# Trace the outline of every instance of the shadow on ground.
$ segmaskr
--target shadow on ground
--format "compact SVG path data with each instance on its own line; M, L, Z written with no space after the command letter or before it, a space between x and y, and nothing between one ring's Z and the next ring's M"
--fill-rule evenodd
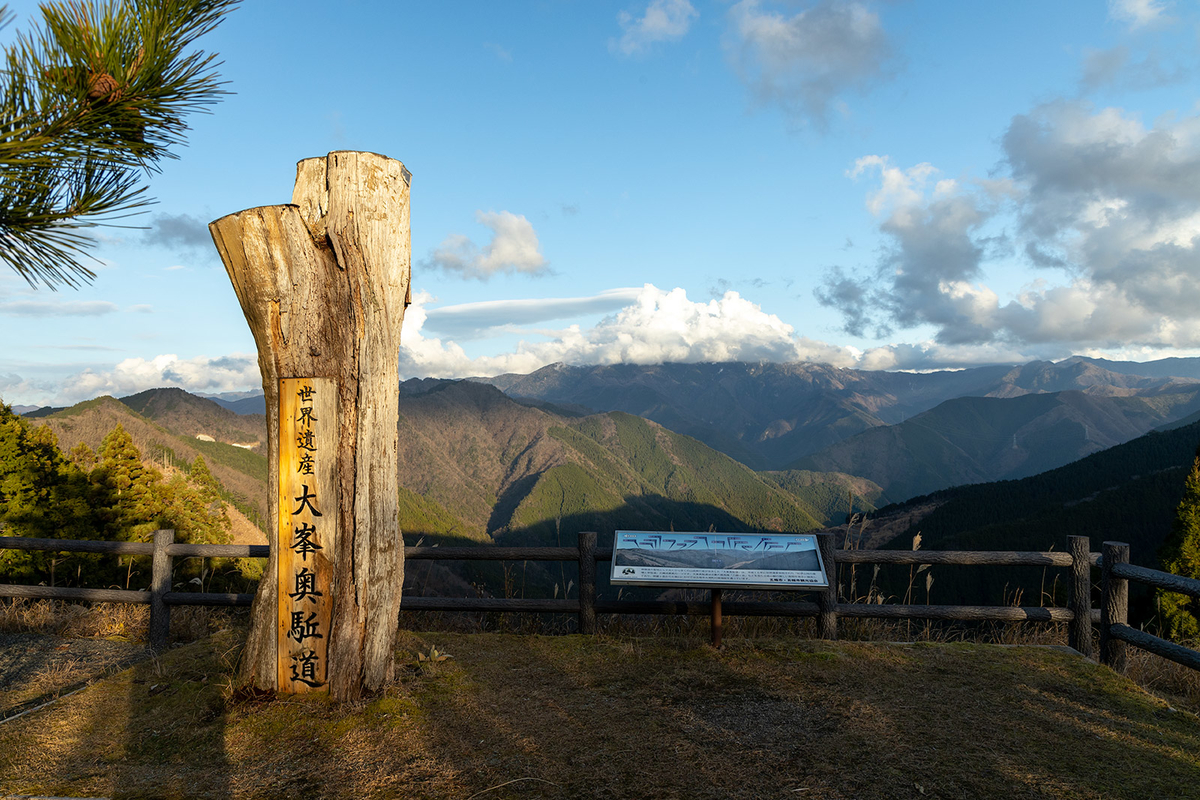
M225 685L236 658L237 640L229 633L173 651L0 728L0 790L17 793L127 797L450 798L1007 798L1186 797L1200 781L1200 721L1157 700L1108 670L1060 650L965 644L898 645L813 642L788 638L731 641L720 652L698 640L403 632L398 639L398 679L383 695L338 707L323 699L235 697ZM454 657L438 663L417 659L433 647Z

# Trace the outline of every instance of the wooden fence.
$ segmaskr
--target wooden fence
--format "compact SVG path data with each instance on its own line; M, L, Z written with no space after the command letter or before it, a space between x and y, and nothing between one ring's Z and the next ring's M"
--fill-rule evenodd
M1023 566L1067 568L1071 574L1067 607L879 604L838 602L837 577L811 601L741 601L729 602L601 600L596 593L596 563L612 561L612 549L598 548L596 532L580 532L577 547L405 547L406 560L463 561L556 561L578 563L579 591L577 599L452 598L403 595L401 609L407 611L577 613L580 633L595 633L597 614L712 615L717 626L721 615L815 617L821 638L837 639L839 618L907 619L1068 623L1068 644L1088 658L1093 657L1092 624L1100 623L1100 662L1124 672L1128 643L1200 671L1200 653L1128 626L1128 580L1200 597L1200 581L1129 564L1129 545L1106 541L1102 554L1090 553L1088 537L1071 536L1066 552L836 550L831 534L817 534L822 558L834 577L840 564ZM175 543L173 530L156 531L152 542L116 542L0 537L0 549L152 556L151 587L143 591L0 584L0 596L150 604L149 644L157 650L167 646L172 605L249 606L254 595L172 591L171 578L174 557L268 557L268 547L248 545L194 545ZM1101 609L1092 609L1092 567L1101 566Z

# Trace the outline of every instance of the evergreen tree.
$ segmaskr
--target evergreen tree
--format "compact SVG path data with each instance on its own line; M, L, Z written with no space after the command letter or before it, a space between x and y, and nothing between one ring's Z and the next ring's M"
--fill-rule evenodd
M109 491L113 505L105 509L111 538L126 541L144 540L159 527L156 521L163 511L161 492L155 490L162 477L158 471L143 465L139 451L128 432L119 423L103 440L98 465L92 474L92 481Z
M0 257L32 285L76 285L95 276L79 259L94 242L81 229L111 222L147 204L142 175L156 170L161 159L175 157L169 148L184 142L185 115L215 103L223 93L215 72L215 55L187 51L196 39L214 28L239 0L77 0L42 4L42 23L3 48L4 67L0 71ZM0 28L12 22L13 15L0 4Z
M170 528L175 531L177 541L200 544L224 544L230 541L229 531L231 523L219 494L219 484L209 471L202 458L198 456L191 469L193 473L187 478L180 474L173 476L170 481L156 485L162 506L161 527ZM202 485L197 485L197 472Z
M199 515L206 530L206 541L213 543L227 543L230 539L229 532L232 526L224 502L221 497L221 484L211 472L202 456L198 454L190 468L189 479L192 489L199 497Z
M1164 570L1176 574L1200 579L1200 451L1185 482L1184 495L1178 507L1172 531L1160 550L1160 558ZM1159 603L1167 636L1177 640L1192 640L1200 636L1200 600L1183 594L1159 591Z
M53 432L47 426L33 427L12 412L8 406L0 404L0 535L74 539L95 538L100 522L94 508L93 492L86 475L62 455ZM54 553L5 550L0 552L0 569L10 580L45 579L51 575L51 564L59 557ZM93 557L84 557L76 561L80 565L99 561Z
M89 445L85 442L81 441L69 451L68 458L82 470L89 471L95 466L97 458L95 453Z

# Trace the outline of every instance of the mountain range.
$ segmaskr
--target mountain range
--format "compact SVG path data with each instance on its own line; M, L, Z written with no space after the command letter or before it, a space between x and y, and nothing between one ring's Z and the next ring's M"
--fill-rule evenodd
M406 532L450 539L548 541L554 531L612 523L633 527L717 528L732 530L807 530L827 524L850 510L873 509L879 488L854 476L787 471L760 474L692 439L667 430L650 421L617 412L587 416L522 404L484 383L434 381L421 392L406 392L400 400L399 448L402 527ZM203 454L221 483L265 517L267 461L260 451L266 440L265 417L238 415L215 402L177 389L155 389L118 400L107 396L59 410L42 409L27 416L36 424L50 425L64 451L82 442L99 451L103 437L119 423L126 428L147 460L164 465Z
M691 437L757 471L836 472L865 478L882 490L879 500L893 502L956 485L1024 477L1071 462L1165 425L1187 422L1200 413L1200 359L1167 359L1142 364L1076 357L1058 363L1037 362L925 373L861 371L808 363L776 364L721 363L590 366L552 365L526 375L505 375L468 382L495 386L526 408L565 418L620 411L655 422L670 432ZM204 400L232 411L208 433L219 441L242 444L265 439L262 423L263 397L238 394ZM200 431L182 417L191 411L148 406L157 390L124 399L126 403L165 424L167 413L175 414L169 427L191 436ZM402 405L458 381L414 379L401 384ZM500 518L484 520L464 510L462 522L478 534L509 524ZM256 420L254 431L230 422L240 415ZM477 505L504 488L494 479ZM179 403L164 394L155 404Z
M707 364L593 368L551 367L528 375L481 381L410 380L401 385L399 432L401 528L413 537L438 543L569 544L577 530L647 529L652 530L806 530L844 526L848 513L881 509L860 538L873 546L908 546L919 532L926 547L982 549L1062 549L1068 532L1091 535L1095 550L1103 539L1119 538L1134 544L1134 561L1152 565L1182 490L1183 476L1200 436L1200 381L1188 376L1134 375L1075 358L1065 363L986 368L933 375L862 373L810 365ZM26 416L52 427L65 451L82 441L95 448L117 422L129 431L147 459L164 465L203 454L230 497L259 522L266 516L265 416L234 413L222 404L262 402L262 397L204 399L178 389L156 389L118 400L104 397L61 410L41 409ZM1036 591L1041 574L998 574L981 583L938 569L939 591L951 593ZM425 590L470 591L469 580L496 590L500 577L426 566L420 571ZM725 450L645 416L601 405L634 407L717 440ZM791 460L779 442L813 442L829 442ZM771 451L781 469L753 469L746 461L762 464ZM728 422L703 405L705 392Z
M926 373L856 371L815 364L689 364L590 366L553 365L529 374L485 379L511 395L588 411L618 410L651 419L674 431L692 436L756 469L798 469L844 472L868 478L880 485L889 499L898 500L953 485L1024 476L1064 464L1200 410L1200 380L1192 376L1135 375L1132 362L1108 362L1110 369L1086 358ZM1172 359L1171 365L1199 370L1189 359ZM1148 370L1162 372L1160 362Z

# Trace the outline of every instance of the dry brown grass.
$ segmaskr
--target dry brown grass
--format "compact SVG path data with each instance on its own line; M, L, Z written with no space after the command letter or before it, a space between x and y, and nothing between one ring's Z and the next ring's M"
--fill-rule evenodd
M107 603L75 603L56 600L0 599L0 633L28 633L45 634L68 638L92 638L128 641L145 641L149 622L149 607L141 604ZM248 613L244 610L191 606L175 606L171 613L171 638L174 643L190 642L242 623Z
M129 640L144 638L149 618L148 606L122 603L107 603L85 604L53 600L14 599L0 599L0 633L39 633L74 638L123 638Z
M1061 651L966 644L902 645L740 640L719 651L693 639L404 633L398 640L400 675L383 696L337 707L321 699L239 697L227 687L236 659L236 638L228 633L179 649L0 728L0 792L127 797L580 798L930 798L1129 798L1186 796L1200 782L1200 720L1174 711L1112 672ZM455 658L441 663L418 662L416 655L435 646Z
M1137 648L1130 646L1127 651L1128 655L1127 676L1141 687L1163 698L1175 706L1200 715L1200 672L1196 671ZM1200 643L1192 642L1188 646L1195 647Z

